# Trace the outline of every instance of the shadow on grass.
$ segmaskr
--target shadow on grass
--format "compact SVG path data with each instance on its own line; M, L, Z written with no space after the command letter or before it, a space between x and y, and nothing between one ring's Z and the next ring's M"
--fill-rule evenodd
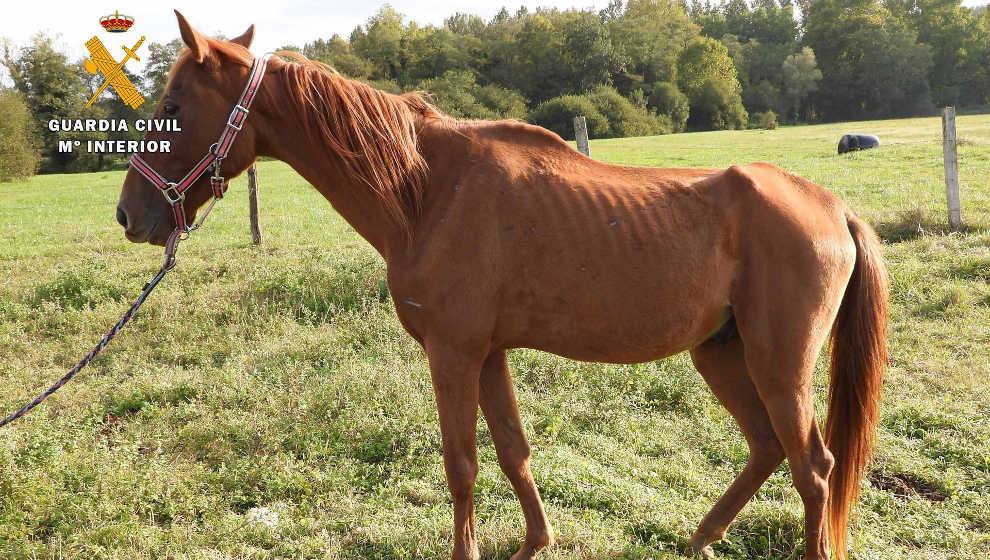
M913 240L927 234L946 235L954 232L945 220L933 218L924 208L915 208L902 211L893 219L873 222L873 227L882 240L888 243L896 243ZM978 233L984 231L985 227L978 225L963 224L961 228L955 231L963 234Z
M945 318L950 316L951 310L962 304L965 300L965 295L963 290L956 287L945 287L941 297L937 297L918 306L912 313L916 316L930 319Z
M776 510L771 513L746 513L731 526L724 540L712 544L717 558L736 559L767 558L777 560L801 558L804 548L803 523L801 518ZM690 537L657 521L641 521L626 527L626 533L630 535L634 549L641 551L652 549L673 552L678 556L686 552Z

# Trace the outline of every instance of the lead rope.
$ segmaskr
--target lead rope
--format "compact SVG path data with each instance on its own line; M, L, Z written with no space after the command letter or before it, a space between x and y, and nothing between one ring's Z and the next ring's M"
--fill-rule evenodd
M179 242L187 238L187 233L176 229L170 235L165 248L165 260L155 275L144 287L141 293L120 319L106 334L94 348L62 377L35 399L0 421L0 428L22 417L45 400L70 380L81 370L89 364L91 360L101 353L133 317L146 299L164 277L176 265L175 254Z
M189 237L190 233L200 227L226 189L226 181L221 172L221 165L226 158L238 132L242 129L252 103L260 88L272 52L254 60L247 83L232 111L217 143L211 145L206 154L186 175L179 183L168 182L137 154L132 156L130 165L162 192L175 214L176 225L165 245L165 260L157 273L144 287L141 293L129 309L92 350L62 377L38 397L0 422L0 428L23 416L46 399L71 379L108 345L130 320L168 271L175 267L175 254L178 244ZM187 225L184 206L185 193L205 173L212 171L210 179L213 195L211 202L192 226Z

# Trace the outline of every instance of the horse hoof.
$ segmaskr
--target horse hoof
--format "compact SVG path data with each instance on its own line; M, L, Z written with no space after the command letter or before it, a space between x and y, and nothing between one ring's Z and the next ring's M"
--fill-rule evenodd
M715 556L714 551L711 546L702 546L692 543L689 547L688 554L691 558L707 560L714 560Z
M701 558L705 560L715 560L715 555L714 551L711 546L706 546L696 553L696 558Z
M510 560L533 560L536 556L538 550L533 548L534 547L524 545L521 549L511 556Z
M551 532L548 531L535 538L535 543L526 542L516 553L511 556L510 560L531 560L535 558L540 550L552 545L554 540Z

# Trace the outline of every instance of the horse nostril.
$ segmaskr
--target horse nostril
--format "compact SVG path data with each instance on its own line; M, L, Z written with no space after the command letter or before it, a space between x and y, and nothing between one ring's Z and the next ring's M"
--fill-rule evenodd
M119 224L125 228L128 226L128 220L126 214L119 206L116 211L116 218Z

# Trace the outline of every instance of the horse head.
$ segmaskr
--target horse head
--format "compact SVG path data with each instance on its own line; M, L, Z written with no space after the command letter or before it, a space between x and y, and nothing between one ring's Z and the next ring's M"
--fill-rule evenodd
M254 26L230 41L221 41L208 38L196 31L180 13L176 11L180 34L186 46L171 69L165 89L154 113L153 119L174 119L178 125L179 131L147 131L145 141L169 141L169 152L141 154L141 159L166 181L179 181L210 152L227 125L227 120L240 95L249 76L254 58L248 51L254 34ZM131 242L164 245L170 234L177 226L178 217L161 190L135 168L132 163L123 183L116 214L117 220L125 229L125 235ZM229 178L242 172L252 164L256 156L257 131L247 121L242 126L235 143L222 162L223 173ZM187 224L192 223L198 210L210 199L213 193L208 173L202 173L183 194L182 212Z

